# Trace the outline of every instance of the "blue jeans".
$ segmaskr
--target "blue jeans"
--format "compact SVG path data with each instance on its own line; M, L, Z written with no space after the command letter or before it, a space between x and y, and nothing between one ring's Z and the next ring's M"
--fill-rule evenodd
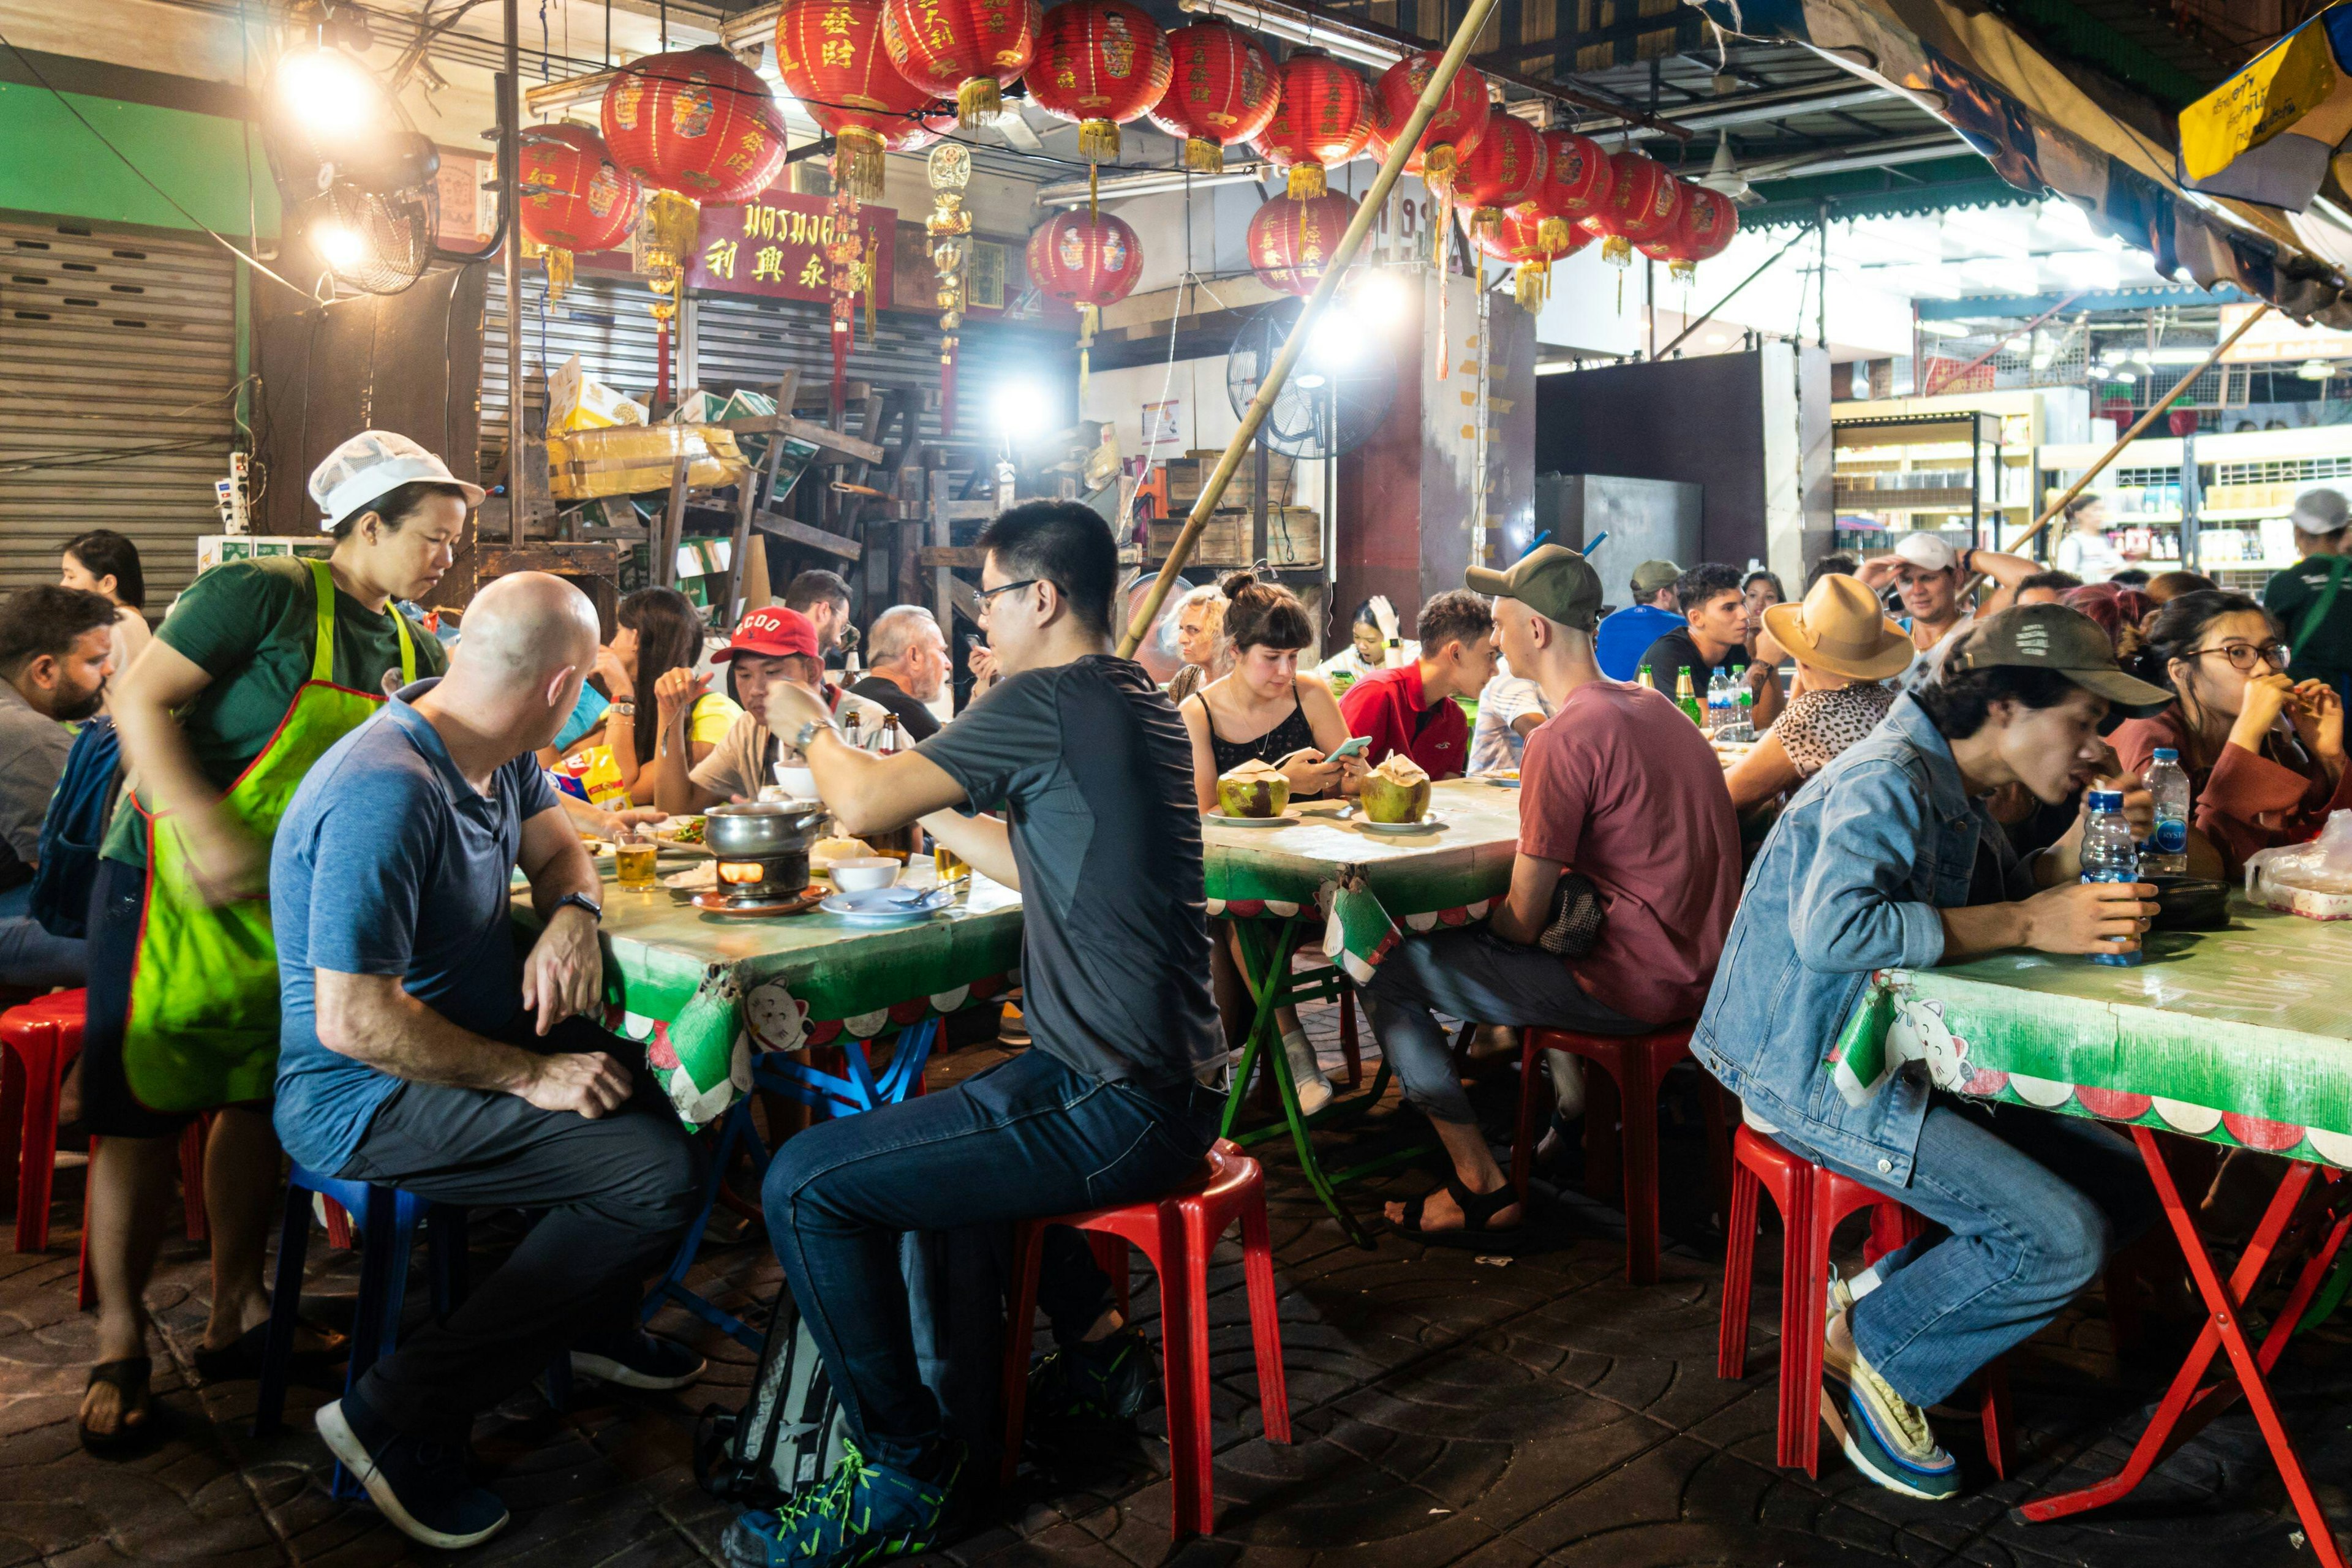
M37 987L83 985L86 975L85 941L57 937L48 932L29 912L30 883L0 895L0 984Z
M1475 1123L1475 1114L1452 1063L1446 1035L1432 1012L1481 1024L1554 1027L1602 1035L1638 1035L1652 1026L1620 1015L1581 990L1567 960L1541 950L1502 941L1480 927L1406 937L1394 947L1362 992L1369 1021L1408 1101L1433 1121L1462 1125Z
M2122 1135L2094 1121L2018 1107L1958 1109L1939 1095L1926 1114L1910 1183L1898 1185L1874 1170L1837 1164L1783 1137L1798 1152L1898 1200L1950 1234L1925 1236L1878 1261L1879 1285L1854 1306L1850 1325L1861 1352L1899 1394L1923 1407L1943 1402L1976 1371L2035 1333L2098 1276L2106 1258L2155 1220L2159 1205L2137 1151Z
M1212 1142L1221 1097L1191 1084L1160 1089L1095 1080L1034 1047L953 1089L816 1125L788 1141L772 1163L762 1191L769 1230L790 1286L866 1458L905 1469L941 1439L941 1412L919 1372L897 1240L901 1233L1000 1224L1144 1200L1171 1190L1193 1172ZM1107 1304L1107 1284L1072 1230L1050 1229L1039 1295L1060 1342L1081 1337Z

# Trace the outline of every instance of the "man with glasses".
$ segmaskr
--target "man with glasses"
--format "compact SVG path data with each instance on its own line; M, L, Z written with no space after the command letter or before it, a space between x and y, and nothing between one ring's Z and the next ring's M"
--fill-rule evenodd
M2352 806L2352 788L2347 788L2343 700L2326 679L2292 678L2292 651L2265 609L2242 595L2199 590L2172 599L2151 619L2142 637L2141 676L2169 687L2175 699L2158 713L2119 726L2111 739L2125 767L2137 773L2149 764L2158 749L2171 750L2190 778L2191 874L2238 876L2247 857L2264 847L2308 839L2324 826L2330 811Z
M1201 830L1186 729L1143 667L1111 651L1118 550L1103 520L1077 502L1035 501L1001 514L983 532L982 610L1001 679L952 724L912 751L871 757L841 742L823 705L800 687L771 689L770 715L814 771L821 795L851 834L887 830L917 819L978 871L1024 894L1023 1005L1036 1047L951 1089L814 1127L783 1144L763 1184L770 1235L854 1431L854 1445L831 1481L782 1511L745 1514L722 1542L729 1563L835 1568L944 1544L966 1458L920 1378L896 1250L899 1233L990 1225L1135 1202L1165 1194L1193 1172L1213 1137L1225 1042L1211 994ZM1131 1419L1150 1387L1150 1353L1108 1302L1108 1285L1072 1231L1052 1229L1040 1297L1060 1348L1040 1370L1030 1424Z

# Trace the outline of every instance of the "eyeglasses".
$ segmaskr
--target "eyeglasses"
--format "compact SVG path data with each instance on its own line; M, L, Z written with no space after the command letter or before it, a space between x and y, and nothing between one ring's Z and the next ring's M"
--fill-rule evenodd
M992 609L992 601L999 595L1036 584L1044 579L1024 579L1003 584L995 588L980 591L976 595L977 605L983 620Z
M2226 655L2233 668L2242 673L2252 673L2259 663L2266 663L2277 669L2284 670L2291 661L2291 651L2284 645L2273 639L2259 646L2242 642L2232 642L2220 647L2194 650L2192 657L2205 657L2216 654Z

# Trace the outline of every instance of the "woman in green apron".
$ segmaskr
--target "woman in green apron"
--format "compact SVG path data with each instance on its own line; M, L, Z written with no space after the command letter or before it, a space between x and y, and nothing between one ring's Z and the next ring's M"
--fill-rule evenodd
M90 912L89 1009L78 1073L81 1123L92 1136L88 1255L100 1307L98 1356L81 1409L81 1440L95 1450L121 1447L150 1426L144 1293L168 1214L178 1137L191 1117L214 1112L204 1175L213 1256L211 1311L196 1365L205 1380L257 1375L268 1302L261 1268L280 1155L268 1119L278 1047L278 977L267 900L270 838L301 777L330 746L380 707L387 690L446 668L439 644L391 604L425 595L447 569L479 488L456 479L440 459L397 434L369 430L342 444L311 474L309 489L336 542L325 562L281 557L225 563L201 575L180 599L111 700L132 783L103 846Z

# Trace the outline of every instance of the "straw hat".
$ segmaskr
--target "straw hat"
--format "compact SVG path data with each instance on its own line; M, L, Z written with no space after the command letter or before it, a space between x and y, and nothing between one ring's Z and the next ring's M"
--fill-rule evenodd
M1874 595L1855 576L1834 574L1821 577L1799 605L1782 604L1764 610L1766 630L1800 662L1855 679L1875 682L1900 674L1910 665L1916 651L1909 637L1898 623L1885 616Z

